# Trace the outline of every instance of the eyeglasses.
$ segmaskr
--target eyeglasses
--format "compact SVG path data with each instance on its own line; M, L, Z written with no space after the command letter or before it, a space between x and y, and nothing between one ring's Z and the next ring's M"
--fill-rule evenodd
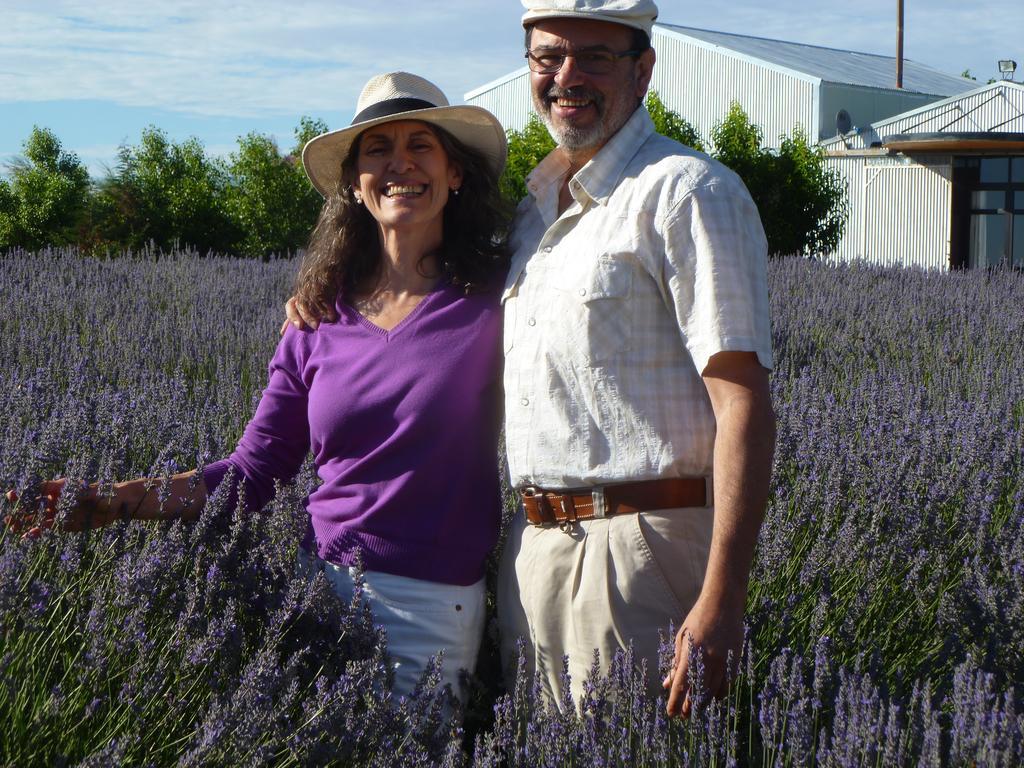
M566 52L548 49L542 49L538 51L527 50L525 54L531 71L540 74L555 74L561 69L567 57L571 56L579 70L586 74L601 75L611 73L619 59L629 57L637 57L644 52L640 50L628 50L619 53L602 49L583 50L574 52Z

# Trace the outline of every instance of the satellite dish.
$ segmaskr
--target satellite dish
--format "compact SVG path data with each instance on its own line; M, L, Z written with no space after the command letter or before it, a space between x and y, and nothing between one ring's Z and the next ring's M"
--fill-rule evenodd
M852 126L852 120L850 114L845 109L841 109L836 113L835 124L838 135L844 135L850 131Z

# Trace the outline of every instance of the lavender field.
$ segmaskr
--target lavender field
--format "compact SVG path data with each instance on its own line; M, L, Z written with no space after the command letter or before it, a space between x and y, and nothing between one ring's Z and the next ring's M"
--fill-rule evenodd
M445 718L446 702L429 687L409 700L393 700L388 690L384 641L357 600L339 602L324 581L296 578L292 564L303 521L301 500L316 477L308 465L262 515L235 515L214 495L197 523L119 524L85 535L50 531L34 541L0 531L0 766L115 765L778 766L1020 766L1024 760L1024 274L1009 272L930 274L785 260L769 269L777 368L772 379L780 430L772 495L749 596L749 641L727 700L705 701L690 722L666 721L663 701L649 700L629 659L617 658L609 677L591 679L582 717L544 705L526 678L506 694L489 668L482 671L463 720ZM295 264L206 258L183 252L93 260L69 252L0 255L0 487L29 493L39 479L59 476L102 483L199 466L230 453L260 394Z

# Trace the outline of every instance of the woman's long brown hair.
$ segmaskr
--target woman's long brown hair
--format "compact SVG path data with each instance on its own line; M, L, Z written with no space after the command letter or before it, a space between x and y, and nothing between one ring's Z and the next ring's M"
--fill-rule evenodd
M449 160L461 167L463 179L459 195L450 194L443 212L443 242L438 252L423 257L435 256L444 276L469 292L491 285L508 264L506 237L511 210L500 194L497 176L481 153L468 147L445 130L428 124L446 152ZM351 186L359 150L358 137L344 161L338 187L326 198L296 279L295 296L312 313L322 317L331 311L339 295L373 284L381 273L380 246L377 223L363 205L356 202Z

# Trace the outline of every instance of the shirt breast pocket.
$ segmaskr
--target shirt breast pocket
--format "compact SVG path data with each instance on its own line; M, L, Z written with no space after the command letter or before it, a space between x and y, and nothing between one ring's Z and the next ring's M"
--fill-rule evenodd
M565 312L566 340L573 347L567 352L577 359L577 364L586 367L601 367L621 359L630 344L632 327L629 299L632 294L634 266L629 261L609 256L600 256L586 265L569 265L562 272L559 288L564 300Z

